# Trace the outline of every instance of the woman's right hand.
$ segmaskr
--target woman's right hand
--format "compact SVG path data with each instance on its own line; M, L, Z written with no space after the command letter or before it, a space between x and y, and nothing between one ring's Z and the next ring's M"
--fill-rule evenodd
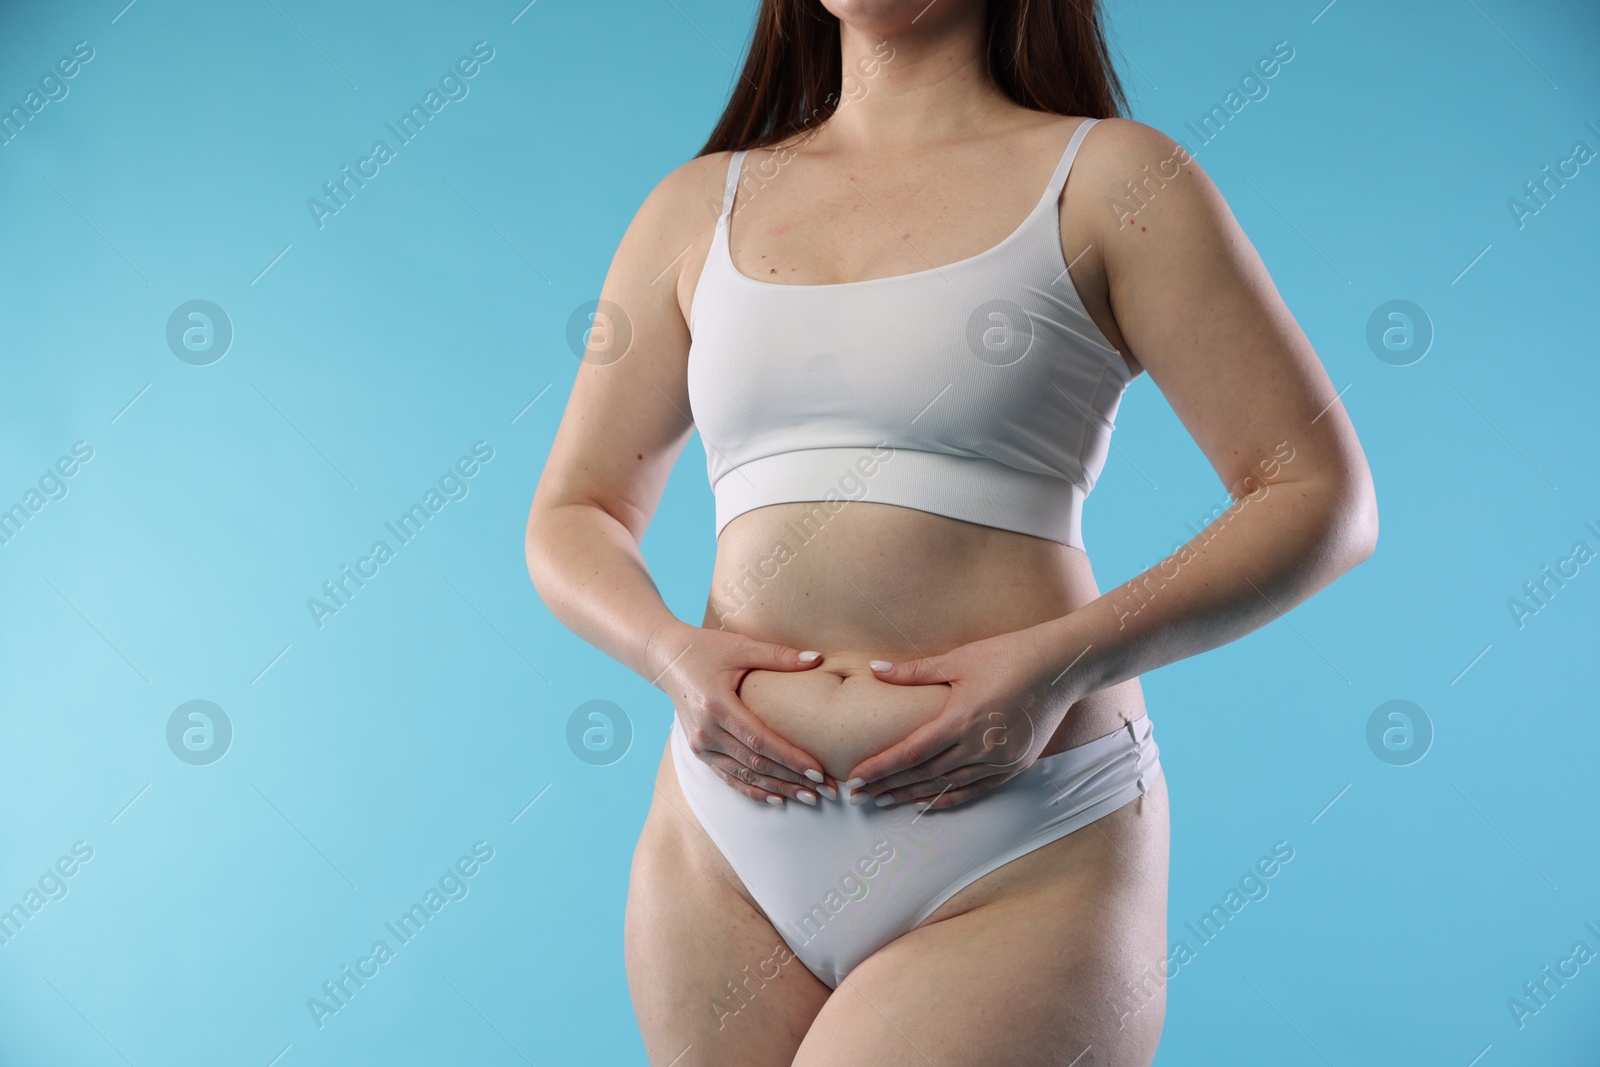
M799 671L811 669L821 662L820 654L761 641L740 634L685 625L653 634L651 659L664 664L653 684L671 696L690 749L731 787L757 801L781 805L787 797L815 806L818 792L836 797L837 783L829 781L818 760L772 731L745 705L737 690L749 671Z

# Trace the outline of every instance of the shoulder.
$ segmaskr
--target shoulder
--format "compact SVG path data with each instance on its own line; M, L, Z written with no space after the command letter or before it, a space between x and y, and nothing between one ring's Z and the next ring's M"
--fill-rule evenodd
M1157 128L1136 120L1118 117L1099 119L1086 137L1085 149L1090 141L1095 143L1099 154L1145 155L1152 151L1170 151L1180 145Z
M1100 200L1098 211L1104 213L1105 199L1129 199L1163 190L1166 185L1209 185L1209 181L1185 145L1155 127L1136 120L1114 117L1095 120L1083 117L1056 117L1052 124L1070 131L1066 136L1073 136L1087 124L1073 160L1069 182L1079 199Z
M1199 169L1185 145L1156 128L1135 120L1114 117L1098 120L1085 136L1073 166L1074 176L1088 179L1084 184L1099 186L1112 181L1120 188L1123 182L1156 175L1164 180L1172 180L1182 173L1198 173Z
M1076 184L1083 215L1110 254L1121 245L1149 251L1151 242L1127 242L1132 235L1161 232L1170 251L1174 242L1223 240L1233 225L1233 218L1220 192L1183 143L1150 125L1130 119L1108 118L1097 123L1084 138L1073 166L1072 182Z
M720 211L731 152L715 152L689 159L663 176L646 195L629 224L618 248L618 261L630 275L648 275L645 280L653 284L667 267L702 258L710 243ZM684 256L685 250L698 249L703 255Z
M676 167L660 179L645 199L638 214L650 219L654 224L674 230L689 240L694 233L712 227L721 210L726 179L733 152L721 151L695 157Z

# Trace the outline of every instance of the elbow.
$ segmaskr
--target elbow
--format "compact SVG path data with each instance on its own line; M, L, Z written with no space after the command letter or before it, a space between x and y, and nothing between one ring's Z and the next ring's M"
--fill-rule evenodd
M1307 510L1300 528L1305 536L1299 561L1308 580L1318 589L1323 588L1371 557L1376 549L1379 525L1376 498L1369 478L1342 477L1323 480L1303 498Z
M530 531L525 540L524 552L526 569L534 589L538 592L540 583L540 557L534 536Z
M527 572L536 595L552 616L561 619L565 617L566 602L563 597L564 588L560 578L562 571L559 558L549 531L531 518L525 538L524 554Z
M1379 530L1379 521L1376 495L1369 477L1358 479L1341 494L1341 501L1338 509L1339 521L1334 524L1346 564L1343 569L1347 571L1370 558L1376 550Z
M548 572L550 560L549 541L545 523L546 515L536 504L531 510L525 532L524 552L526 568L535 591L544 599L545 593L542 580Z
M1363 528L1363 548L1360 560L1363 561L1371 556L1375 551L1378 541L1379 523L1376 499L1374 495L1370 503Z
M611 540L609 533L604 527L600 509L585 503L564 502L544 503L535 497L525 530L524 551L526 568L535 591L550 610L559 616L574 595L575 586L583 583L575 578L579 559L585 557L595 545Z

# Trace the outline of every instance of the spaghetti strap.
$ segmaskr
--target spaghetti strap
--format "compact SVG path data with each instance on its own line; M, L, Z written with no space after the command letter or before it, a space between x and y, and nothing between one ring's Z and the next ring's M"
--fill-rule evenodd
M720 217L725 218L730 212L741 173L742 162L748 150L742 149L732 153L725 182L725 193Z
M1098 119L1091 117L1081 122L1067 144L1047 187L1045 198L1052 201L1059 199L1071 168L1082 142L1089 129L1097 123Z

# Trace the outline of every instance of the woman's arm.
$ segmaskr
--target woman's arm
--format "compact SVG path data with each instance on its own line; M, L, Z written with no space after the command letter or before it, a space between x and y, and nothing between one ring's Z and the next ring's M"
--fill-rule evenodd
M1138 215L1096 210L1069 262L1092 241L1104 259L1111 309L1132 355L1149 372L1235 499L1235 505L1161 563L1065 617L934 656L898 664L878 676L899 684L952 683L952 695L937 720L853 769L875 795L891 791L902 801L947 790L933 807L949 807L993 788L1031 763L1074 702L1091 693L1236 639L1284 614L1372 553L1379 523L1370 473L1350 421L1312 347L1285 306L1262 263L1211 180L1169 137L1136 121L1106 120L1087 136L1066 195L1090 198L1090 203L1128 202L1127 181L1139 183L1165 159L1185 160L1177 177L1146 191ZM1016 729L993 729L1002 720Z
M676 171L648 195L620 242L601 290L601 309L618 309L612 314L597 313L586 351L532 502L526 532L526 557L532 583L549 610L575 634L652 682L667 661L649 641L652 634L681 624L661 599L638 546L658 504L673 465L693 430L685 379L689 336L676 300L677 269L663 270L681 250L670 246L685 228L673 208L675 185L686 184L686 176Z
M1073 699L1235 640L1286 613L1373 553L1378 533L1377 507L1370 472L1350 420L1314 350L1288 310L1257 254L1209 177L1190 159L1175 178L1152 192L1134 220L1122 222L1110 211L1099 213L1098 231L1115 319L1133 354L1168 400L1235 500L1234 505L1165 560L1077 611L1039 628L1037 636L1054 654ZM1122 184L1180 150L1168 136L1138 122L1109 120L1081 191L1095 198L1126 195Z
M764 727L736 696L738 683L749 669L793 670L810 668L796 650L683 623L665 605L646 567L639 545L673 468L693 429L686 379L689 339L679 294L685 263L703 262L713 220L701 206L715 191L719 203L726 156L693 160L666 177L647 198L623 236L601 290L601 310L531 505L524 544L530 577L544 604L568 629L671 695L696 752L737 788L756 799L801 795L804 770L821 768L816 760Z

